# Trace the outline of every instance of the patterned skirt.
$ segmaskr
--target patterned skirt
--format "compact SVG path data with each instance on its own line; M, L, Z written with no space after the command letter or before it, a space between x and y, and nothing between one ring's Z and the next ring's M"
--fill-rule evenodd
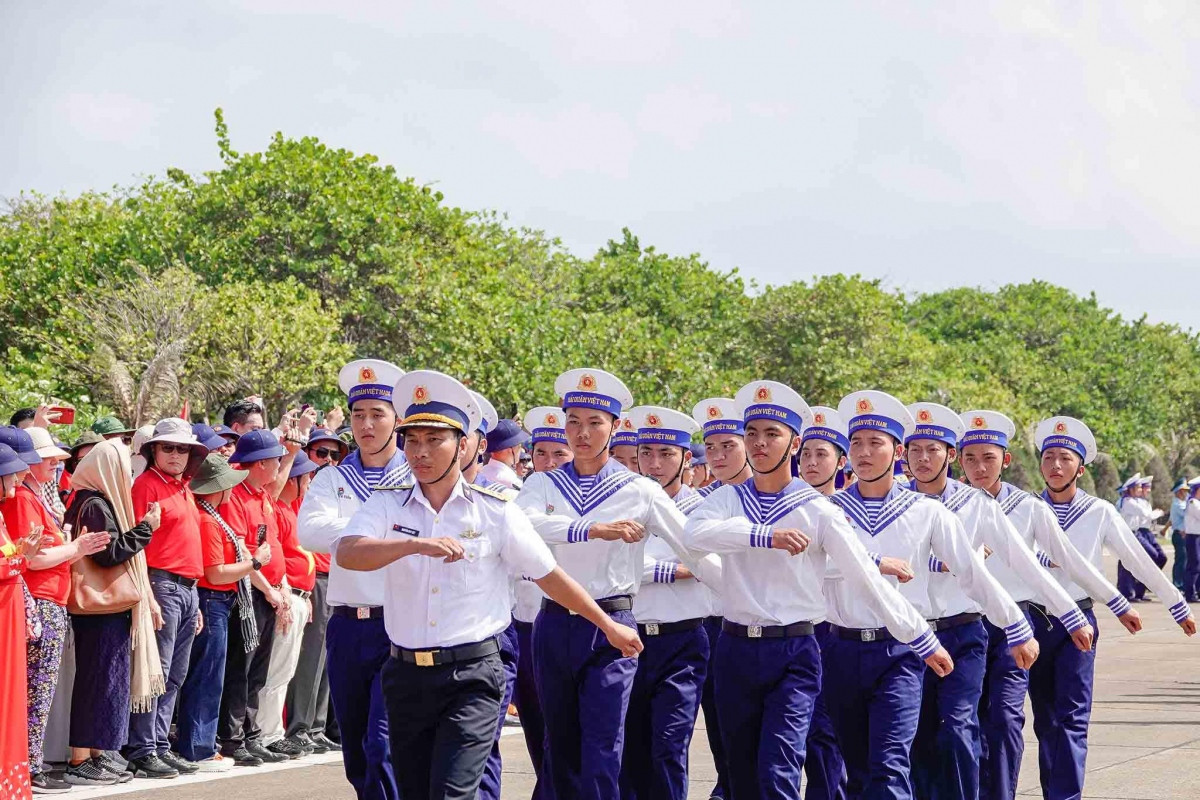
M39 639L29 641L27 645L28 726L30 770L33 774L39 773L43 762L43 747L47 723L56 688L69 622L66 608L52 601L38 598L35 602L35 610L40 623L41 634Z

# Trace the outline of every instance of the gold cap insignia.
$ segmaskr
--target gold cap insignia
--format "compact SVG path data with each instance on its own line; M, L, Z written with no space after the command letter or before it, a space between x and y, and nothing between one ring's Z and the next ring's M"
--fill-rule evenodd
M978 429L984 428L986 425L986 420L981 416L975 416L972 421L972 427Z
M596 388L596 381L593 375L585 374L580 377L577 387L579 390L590 391L594 391Z
M862 398L857 401L856 407L857 413L864 414L873 411L873 406L869 399L865 398Z
M719 408L715 405L710 405L707 410L707 417L710 419L715 419L719 417L721 412Z
M766 386L761 386L756 390L755 397L760 402L769 402L771 399L771 390Z
M429 400L428 390L424 386L420 386L415 387L413 393L413 403L417 405L427 404Z
M821 425L825 425L825 416L823 412L819 412L813 415L814 424Z
M361 383L368 383L376 380L376 373L372 368L365 366L359 369L359 378Z

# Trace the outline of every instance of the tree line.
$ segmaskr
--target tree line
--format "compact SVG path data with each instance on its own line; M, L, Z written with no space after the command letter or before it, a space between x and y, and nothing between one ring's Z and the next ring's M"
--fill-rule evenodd
M336 403L339 365L356 356L384 357L405 368L434 367L462 377L508 415L549 401L554 375L580 363L600 366L626 378L637 399L686 409L706 395L730 394L751 377L769 377L792 385L813 404L833 405L848 391L870 385L908 400L931 399L958 409L993 408L1010 413L1020 428L1013 475L1036 487L1031 427L1043 416L1063 412L1087 420L1105 453L1091 474L1097 490L1110 495L1120 476L1135 470L1156 474L1160 501L1174 476L1195 474L1200 463L1200 339L1177 326L1127 319L1062 287L1041 280L990 291L968 287L910 297L856 275L839 274L765 288L709 266L699 254L671 255L644 244L628 229L585 259L542 231L514 227L496 213L455 208L437 191L368 156L277 133L263 152L237 153L219 109L215 131L222 167L196 176L174 168L136 185L66 197L26 193L9 201L0 219L0 410L54 397L106 407L138 423L178 411L185 400L194 415L215 414L232 398L259 393L276 412L297 402Z

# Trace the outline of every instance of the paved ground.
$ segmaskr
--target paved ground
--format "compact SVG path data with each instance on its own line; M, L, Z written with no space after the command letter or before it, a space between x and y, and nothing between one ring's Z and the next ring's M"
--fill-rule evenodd
M1159 602L1136 605L1147 627L1136 637L1129 636L1106 610L1101 610L1097 692L1092 721L1085 797L1115 800L1193 800L1200 792L1200 643L1185 639ZM263 800L353 799L338 762L309 766L295 763L286 769L242 771L232 778L182 784L174 780L159 787L142 780L128 785L122 800L226 800L231 794ZM532 771L520 733L502 738L505 763L503 800L523 800L531 795ZM693 741L691 798L707 798L714 774L704 735L699 729ZM1026 726L1027 749L1019 792L1022 797L1038 797L1037 756L1030 721ZM87 797L98 797L108 793L88 792ZM1115 566L1109 563L1108 575L1115 574ZM70 794L84 800L83 792Z

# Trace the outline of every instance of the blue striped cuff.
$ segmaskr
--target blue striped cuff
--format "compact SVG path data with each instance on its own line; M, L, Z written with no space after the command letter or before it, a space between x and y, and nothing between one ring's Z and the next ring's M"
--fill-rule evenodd
M581 519L574 522L568 527L567 536L568 543L579 543L588 541L588 533L592 524L590 521Z
M772 529L770 525L752 525L750 536L750 547L768 548L772 548Z
M1053 563L1049 556L1043 551L1038 550L1036 555L1037 559L1042 566L1050 570L1053 566Z
M873 562L877 566L881 565L882 557L880 554L873 552L868 552L867 555Z
M1077 608L1073 608L1068 612L1060 617L1059 620L1070 634L1087 624L1088 622L1082 611Z
M1131 610L1131 603L1123 596L1119 594L1108 601L1106 604L1115 616L1120 617L1127 613Z
M660 561L656 561L654 568L654 583L674 583L676 579L676 574L677 566L674 562Z
M1170 607L1170 612L1176 623L1181 623L1187 619L1191 614L1191 610L1186 601L1182 601Z
M1027 620L1023 618L1017 622L1005 628L1008 645L1011 647L1023 644L1033 638L1033 632L1031 627Z
M937 651L940 646L940 642L937 638L932 630L927 628L925 632L917 639L908 644L921 659L924 660Z
M940 573L944 564L934 556L930 554L928 565L929 571L933 573Z

